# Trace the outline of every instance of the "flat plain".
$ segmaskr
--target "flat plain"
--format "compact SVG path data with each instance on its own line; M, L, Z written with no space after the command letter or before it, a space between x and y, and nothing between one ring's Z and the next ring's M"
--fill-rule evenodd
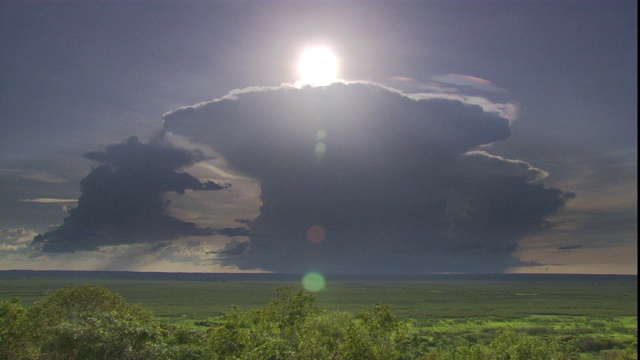
M357 313L378 303L391 305L395 314L408 322L412 330L429 339L441 339L453 336L466 338L474 341L488 339L507 326L539 336L562 336L598 342L606 339L620 344L637 342L637 276L567 275L520 275L509 274L487 275L449 275L402 276L326 276L326 286L316 293L321 308L332 311L339 310ZM184 274L105 272L58 272L0 271L0 302L19 297L24 305L28 306L42 297L45 293L65 286L83 283L102 286L121 295L130 302L145 305L162 321L196 327L203 327L221 321L223 317L234 305L246 310L258 308L268 303L278 287L293 286L302 288L302 275L250 274Z

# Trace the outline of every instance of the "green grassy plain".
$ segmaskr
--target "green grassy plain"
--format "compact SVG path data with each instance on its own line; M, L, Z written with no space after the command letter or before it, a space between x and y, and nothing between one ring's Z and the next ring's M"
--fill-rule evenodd
M587 349L601 349L614 348L637 342L637 277L580 277L568 279L562 277L490 276L473 278L448 276L426 278L354 277L328 277L326 288L316 293L320 307L329 310L343 310L356 313L372 307L375 303L390 304L398 317L409 322L411 328L427 341L444 342L451 338L459 339L463 338L473 342L490 340L501 329L509 327L538 336L568 338ZM127 301L147 306L162 321L197 327L220 321L223 314L235 305L246 310L261 307L270 301L278 287L301 285L301 277L291 276L260 278L253 277L210 280L143 279L94 277L89 273L78 273L71 276L0 277L0 300L9 300L18 296L26 307L39 299L47 291L53 291L63 286L84 283L102 286L123 296Z

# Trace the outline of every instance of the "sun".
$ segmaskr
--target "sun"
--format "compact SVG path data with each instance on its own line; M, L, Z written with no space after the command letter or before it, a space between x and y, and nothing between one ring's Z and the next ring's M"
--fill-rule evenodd
M316 86L322 86L331 84L337 80L338 70L338 59L330 49L322 46L306 48L302 53L298 63L298 67L299 81L305 84Z

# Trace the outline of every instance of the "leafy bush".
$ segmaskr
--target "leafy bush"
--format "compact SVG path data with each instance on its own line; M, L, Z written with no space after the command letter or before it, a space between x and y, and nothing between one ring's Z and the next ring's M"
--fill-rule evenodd
M308 319L298 349L298 357L306 359L335 359L340 358L340 354L344 352L344 346L347 335L347 330L354 320L354 315L349 312L334 311L336 312L324 312Z
M597 337L589 336L584 336L577 339L573 342L574 346L578 348L582 352L600 352L604 350L612 350L625 349L631 345L627 342L610 338Z
M406 323L402 322L392 313L390 305L386 305L376 304L373 309L363 311L356 317L356 321L348 328L348 335L345 342L345 359L398 359L408 354L410 337Z
M307 320L312 316L320 313L320 309L316 306L317 300L310 292L296 291L292 288L278 288L276 292L276 297L264 307L256 310L244 312L234 306L231 312L226 314L224 323L210 330L212 352L221 358L262 359L288 359L295 358L298 351L306 341Z
M392 314L390 305L376 305L373 309L364 311L357 316L344 312L328 312L320 310L316 305L317 299L312 294L292 288L279 288L275 298L266 306L257 310L244 312L236 308L226 315L224 323L210 330L212 352L221 358L254 359L398 359L407 354L410 337L405 323Z
M0 302L0 359L27 359L34 356L34 352L30 349L29 344L30 335L29 326L27 323L27 313L20 303L19 299L15 299L10 302Z
M507 328L494 340L488 345L478 344L461 346L457 349L455 358L463 360L479 360L484 359L507 360L531 360L529 359L552 360L573 359L577 358L577 354L572 347L564 343L557 341L549 341L523 333L517 332L510 328Z
M34 342L46 359L50 353L52 358L86 359L101 358L121 359L128 358L140 358L143 354L150 358L156 351L151 349L147 345L158 341L161 335L156 323L152 320L152 313L140 306L127 303L120 295L112 293L104 288L87 285L61 288L53 293L48 294L28 310L29 320L33 327Z
M199 358L186 356L199 351L201 346L185 342L185 334L176 328L164 327L153 319L151 312L141 306L127 303L124 298L101 287L85 285L66 287L45 295L43 299L28 309L24 309L19 302L0 303L0 359L160 359Z

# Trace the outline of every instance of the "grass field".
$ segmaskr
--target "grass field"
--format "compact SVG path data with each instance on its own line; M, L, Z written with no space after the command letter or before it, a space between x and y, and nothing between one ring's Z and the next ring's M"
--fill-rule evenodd
M357 313L378 303L391 304L395 314L408 322L413 330L428 338L462 337L475 341L491 337L500 329L508 326L540 336L569 336L582 341L625 343L637 342L637 277L541 276L452 276L421 277L328 277L325 289L316 293L321 307L330 310L343 310ZM301 277L292 275L282 276L209 276L204 279L176 278L156 276L138 277L85 273L70 273L58 276L45 276L41 273L19 274L0 271L0 300L8 300L18 296L26 306L36 301L47 291L52 291L67 285L86 283L102 286L125 297L128 301L141 304L149 308L163 321L197 327L221 320L221 316L235 305L245 309L253 309L265 305L274 296L276 288L284 286L300 286Z

